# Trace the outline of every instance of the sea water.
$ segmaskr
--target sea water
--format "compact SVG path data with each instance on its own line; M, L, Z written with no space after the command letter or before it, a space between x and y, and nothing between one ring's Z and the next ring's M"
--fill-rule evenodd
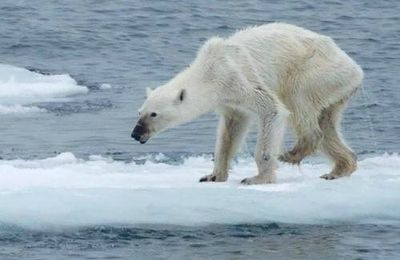
M396 1L374 2L366 1L329 2L319 1L290 1L271 3L263 1L232 2L184 1L119 2L109 1L58 1L46 2L5 0L0 3L0 120L0 259L127 258L284 258L334 259L339 258L395 258L400 256L400 139L400 92L398 86L400 78L396 70L400 64L400 4ZM145 88L161 85L189 64L204 41L211 36L226 36L241 28L273 21L290 22L330 36L363 67L365 74L364 87L352 99L343 119L343 134L359 156L359 167L352 177L333 181L322 180L318 176L330 171L331 165L321 156L312 157L299 166L280 164L277 183L272 185L244 186L239 184L241 179L257 174L252 151L255 146L254 127L247 140L243 151L233 163L228 183L197 183L200 177L211 172L217 116L208 114L191 123L166 131L143 146L129 138L138 110L145 97ZM288 133L284 147L293 146L293 137Z

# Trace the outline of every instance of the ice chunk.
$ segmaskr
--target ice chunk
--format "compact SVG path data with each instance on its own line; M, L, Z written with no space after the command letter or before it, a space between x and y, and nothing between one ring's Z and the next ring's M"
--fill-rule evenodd
M84 94L89 91L86 87L78 85L76 81L67 74L59 75L44 75L21 68L5 64L0 64L0 113L16 113L39 112L44 110L36 107L28 106L23 105L46 101L51 101L57 98L64 98L73 95L80 94Z
M306 163L298 167L282 164L278 171L278 180L276 184L250 186L240 185L240 179L256 174L256 168L252 158L242 159L234 165L227 183L198 183L198 179L212 170L212 159L206 156L190 157L179 165L147 161L143 164L127 163L97 156L91 156L89 160L78 159L72 153L64 153L55 157L42 160L0 160L0 222L33 228L89 225L96 224L136 224L147 223L189 225L195 225L211 223L246 223L275 222L298 223L327 223L348 222L355 223L398 222L400 218L400 156L396 154L378 156L359 161L359 167L352 177L329 181L320 179L319 175L328 172L331 167L327 164Z

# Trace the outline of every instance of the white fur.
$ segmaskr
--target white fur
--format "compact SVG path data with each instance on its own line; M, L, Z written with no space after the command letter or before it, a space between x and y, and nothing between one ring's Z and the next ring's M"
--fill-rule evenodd
M221 118L215 154L215 166L213 174L204 177L202 181L225 181L228 176L229 161L235 153L246 132L251 117L257 119L259 128L256 156L258 175L242 181L247 184L270 183L275 181L276 160L278 156L287 119L298 135L298 142L292 151L281 156L282 160L298 164L304 157L323 145L331 155L337 152L338 156L330 156L340 169L331 173L331 177L349 175L352 170L342 166L347 163L354 164L349 158L354 156L341 139L336 126L340 118L334 111L340 110L335 108L346 102L348 98L362 82L363 74L361 68L328 37L291 25L279 23L273 23L261 26L249 28L238 32L226 39L216 37L209 40L201 47L193 63L166 84L152 91L148 91L148 97L140 110L141 117L149 126L151 136L165 129L193 119L204 113L215 110L221 114ZM147 116L154 111L159 115L151 119ZM178 100L182 89L185 93L183 101ZM330 135L326 139L324 132Z

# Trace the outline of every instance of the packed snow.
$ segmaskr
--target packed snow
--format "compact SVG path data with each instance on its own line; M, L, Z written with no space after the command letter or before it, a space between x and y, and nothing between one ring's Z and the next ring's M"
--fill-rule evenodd
M228 183L199 183L198 178L212 171L212 160L209 156L188 157L180 164L167 164L148 159L144 164L121 162L99 156L92 156L87 160L76 158L72 153L64 153L54 157L41 160L0 160L0 223L32 228L40 228L108 224L157 224L198 225L214 223L222 224L279 222L309 224L340 223L392 223L400 221L400 156L396 154L378 156L365 159L359 162L359 167L352 177L329 181L318 178L320 175L329 171L330 165L326 163L305 163L298 167L282 164L278 171L278 180L277 184L247 186L241 185L240 180L255 174L256 168L252 158L241 158L233 165Z

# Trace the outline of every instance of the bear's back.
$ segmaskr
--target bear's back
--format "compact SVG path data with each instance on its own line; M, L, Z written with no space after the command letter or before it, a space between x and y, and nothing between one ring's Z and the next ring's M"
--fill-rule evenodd
M270 23L258 26L249 27L238 31L229 37L227 40L235 42L242 42L247 40L251 40L263 38L275 38L278 36L282 37L283 36L287 37L290 36L310 38L316 38L320 36L320 34L314 32L291 24L281 23L275 22L277 23Z
M258 56L258 57L266 55L271 59L275 58L279 59L293 57L291 58L308 56L310 49L317 49L321 48L326 53L338 54L339 49L331 38L314 32L294 25L282 23L271 23L263 25L249 28L237 32L225 40L227 43L240 46L248 50Z
M362 72L358 65L343 51L339 48L331 38L294 25L282 23L271 23L264 25L255 27L251 27L237 32L225 40L225 44L238 46L246 52L248 65L254 67L259 74L259 78L263 79L264 83L274 90L278 90L284 86L292 86L293 84L287 84L288 75L290 74L290 79L300 85L310 85L303 82L303 79L310 79L312 74L315 79L316 83L328 75L334 75L338 68L345 71L350 75L359 75L353 77L360 81L358 78L362 78Z

